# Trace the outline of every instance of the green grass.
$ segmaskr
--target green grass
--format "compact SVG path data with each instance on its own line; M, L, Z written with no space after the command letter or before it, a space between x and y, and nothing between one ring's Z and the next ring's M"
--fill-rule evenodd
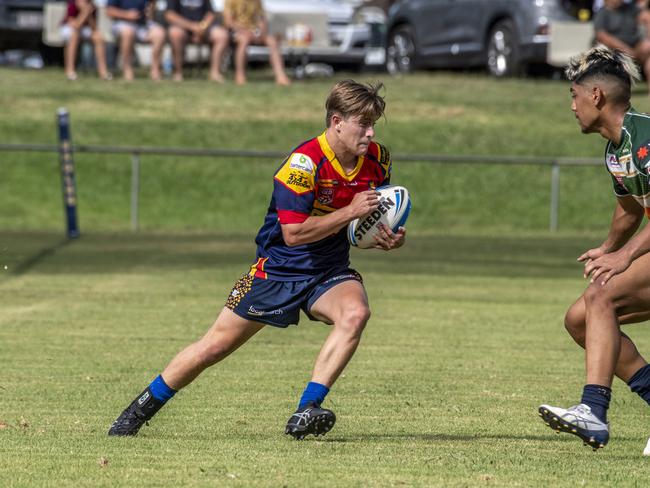
M412 238L406 247L389 255L371 251L353 252L353 263L364 275L374 313L358 352L326 402L340 417L334 430L321 440L291 441L282 430L294 407L328 327L306 321L287 330L265 329L231 357L208 371L174 399L136 439L107 438L108 425L179 349L205 332L220 308L231 285L253 259L251 238L215 235L93 234L63 245L58 234L4 232L1 238L0 263L9 267L0 276L0 486L300 486L523 486L530 487L646 486L648 461L640 456L647 437L647 406L617 380L610 414L613 430L611 445L596 454L569 435L556 436L535 415L540 402L569 404L578 400L583 379L583 354L562 330L563 312L584 286L575 258L589 243L582 237L470 237L439 235ZM645 351L650 344L650 331L642 326L625 329Z
M391 253L353 251L353 264L363 273L374 312L360 348L326 402L340 417L334 431L319 441L291 442L283 433L328 327L307 322L284 331L269 328L183 391L134 439L108 439L108 425L179 349L202 334L213 321L234 281L244 272L254 255L252 238L264 214L277 161L143 156L140 204L141 234L129 234L130 157L76 154L81 240L63 241L60 182L55 154L2 152L0 162L0 487L152 486L522 486L526 487L647 486L647 462L640 454L647 438L647 406L617 381L610 413L614 438L603 452L593 453L571 436L555 436L535 414L539 402L576 403L583 380L583 355L562 329L563 313L585 286L575 257L604 237L614 203L608 178L603 167L562 168L560 234L548 236L550 169L530 166L404 163L394 159L394 182L408 186L414 200L407 247ZM323 130L323 100L334 80L307 81L285 90L274 86L265 72L255 73L248 87L216 86L199 79L180 84L143 81L103 83L88 75L72 85L57 71L28 72L2 69L0 73L0 143L56 143L54 115L59 106L70 108L75 144L226 148L286 151ZM601 157L604 143L598 136L582 137L570 111L567 83L547 80L492 80L478 75L425 73L399 79L380 75L353 75L364 82L384 78L388 107L385 121L377 124L377 137L395 153ZM650 331L639 326L625 329L645 351L650 344ZM633 99L638 110L649 110L650 103L640 90Z
M288 89L274 86L266 72L254 73L254 81L242 89L230 83L219 87L197 78L182 84L167 82L156 84L144 79L128 84L118 81L108 84L88 75L74 84L66 81L59 70L31 72L2 69L0 73L0 105L8 116L0 117L0 143L56 143L55 111L65 105L71 112L74 143L88 145L130 145L287 151L323 130L323 102L335 79L300 82ZM582 136L571 112L567 82L547 80L494 80L476 74L442 73L432 72L394 79L385 74L349 75L363 81L384 80L388 106L385 119L377 124L377 139L388 145L394 154L503 155L553 157L601 157L605 142L598 135ZM405 163L394 157L394 181L409 187L416 204L410 225L413 232L428 232L443 228L457 233L543 231L549 228L550 169L545 167L490 165ZM149 231L256 231L266 208L272 174L280 161L262 160L142 156L141 227ZM57 231L62 228L60 187L57 156L50 153L2 153L0 188L0 229ZM129 229L130 156L78 153L76 159L81 227L86 231L124 231ZM611 184L602 167L562 168L560 229L596 231L610 218L613 201ZM639 110L650 110L650 102L640 89L633 98Z

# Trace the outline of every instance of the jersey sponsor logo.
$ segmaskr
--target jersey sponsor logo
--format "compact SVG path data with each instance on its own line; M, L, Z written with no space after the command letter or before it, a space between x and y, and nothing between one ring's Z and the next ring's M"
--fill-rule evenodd
M304 172L300 171L291 171L286 181L286 184L291 187L294 187L300 189L310 189L311 187L308 176Z
M312 173L303 171L299 169L292 169L290 164L287 163L281 168L275 176L275 179L297 194L303 194L313 190L314 184Z
M289 161L291 169L297 169L305 172L312 173L314 170L314 164L312 159L308 156L304 154L298 153L293 153Z
M317 198L318 202L324 205L329 205L333 201L334 197L334 188L325 188L319 187L318 194Z
M609 153L606 157L606 162L608 167L610 171L617 173L620 173L623 169L616 155L614 154Z

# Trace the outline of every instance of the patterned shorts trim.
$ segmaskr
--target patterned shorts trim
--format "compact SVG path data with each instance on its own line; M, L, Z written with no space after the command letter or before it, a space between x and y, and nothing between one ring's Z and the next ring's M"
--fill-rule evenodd
M298 324L301 309L312 320L316 320L309 312L316 300L331 288L345 281L353 280L363 283L362 277L357 271L350 268L343 268L338 271L299 281L277 281L255 277L248 274L242 276L234 285L226 301L225 306L243 318L282 328L292 324Z

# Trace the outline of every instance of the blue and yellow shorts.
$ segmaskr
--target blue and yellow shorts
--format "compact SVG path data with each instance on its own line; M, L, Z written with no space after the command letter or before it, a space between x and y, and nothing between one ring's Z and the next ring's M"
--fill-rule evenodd
M292 324L298 324L301 308L311 320L316 320L309 311L318 298L331 288L344 281L353 280L363 283L362 277L356 270L349 268L342 268L335 271L298 281L280 281L260 278L247 274L237 281L227 299L225 306L243 318L278 327L285 328Z

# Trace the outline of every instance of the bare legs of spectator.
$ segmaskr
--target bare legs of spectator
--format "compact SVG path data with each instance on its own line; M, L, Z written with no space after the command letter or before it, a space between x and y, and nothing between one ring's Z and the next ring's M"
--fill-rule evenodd
M291 84L291 83L285 72L283 59L281 55L278 41L276 37L271 35L266 35L265 42L269 50L270 63L274 73L276 83L280 85L287 86Z
M186 44L188 36L186 30L176 26L171 26L169 29L169 38L172 50L174 71L172 76L174 81L183 81L183 65L185 44Z
M120 53L122 65L123 76L126 81L132 81L134 77L133 68L133 56L136 37L136 29L130 26L125 26L120 33ZM151 79L157 81L161 79L161 73L160 69L161 63L161 56L165 38L165 31L160 25L154 25L149 30L144 40L150 43L152 48Z
M77 80L76 65L77 54L80 42L81 35L79 30L72 28L70 36L64 50L65 58L65 72L68 80ZM96 63L99 77L107 81L112 78L108 72L106 63L105 46L103 38L99 31L93 31L91 37L94 46Z
M246 51L248 46L253 42L258 40L251 31L239 31L236 40L237 44L235 52L235 84L242 85L246 83ZM274 73L276 83L280 85L288 85L291 83L284 70L284 64L279 49L279 45L277 40L274 36L268 35L262 41L268 46L270 62Z
M105 45L103 37L100 31L93 31L91 39L92 39L94 46L95 58L97 66L98 74L101 79L108 80L112 80L112 75L107 71L106 56Z
M77 80L76 65L76 59L80 38L80 32L76 29L71 29L71 33L64 50L64 57L65 73L67 78L72 81Z
M242 85L246 83L246 65L247 61L246 56L246 52L247 48L251 43L254 38L253 32L240 30L236 35L236 43L234 64L235 70L235 83L238 85Z
M212 28L209 33L209 37L212 48L211 55L209 80L221 83L224 81L221 71L221 66L224 52L229 42L229 35L226 29L217 26Z
M121 29L119 42L120 58L122 67L123 77L125 81L132 81L134 77L133 70L133 52L136 36L136 32L134 28L125 26Z
M157 81L161 80L161 62L162 52L165 41L165 31L161 26L156 24L150 27L145 40L151 44L152 50L152 61L150 71L150 76L152 80Z

